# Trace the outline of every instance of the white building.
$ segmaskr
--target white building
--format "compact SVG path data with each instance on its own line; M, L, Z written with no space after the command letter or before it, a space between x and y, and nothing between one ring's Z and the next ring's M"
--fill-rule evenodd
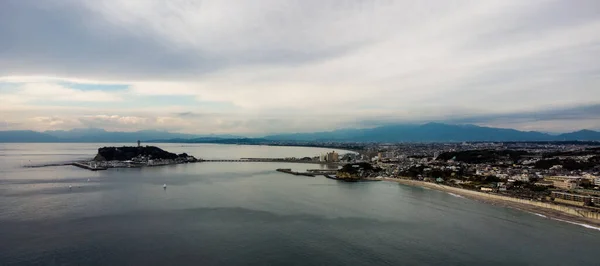
M530 178L529 176L524 174L525 175L516 175L511 177L511 179L525 182L530 182Z
M326 156L322 153L321 152L319 159L320 162L325 162L326 160Z

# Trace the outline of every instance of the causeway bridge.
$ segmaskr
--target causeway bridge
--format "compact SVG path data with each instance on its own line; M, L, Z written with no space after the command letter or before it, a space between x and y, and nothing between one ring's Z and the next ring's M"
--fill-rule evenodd
M238 159L199 159L198 162L267 162L290 163L299 163L312 164L333 165L340 165L340 162L323 162L311 160L288 159L276 158L242 158Z
M189 163L217 162L232 163L266 162L277 163L290 163L315 164L333 166L339 166L344 164L340 162L324 162L312 160L307 160L288 158L242 158L238 159L199 159L196 161ZM69 165L93 171L106 170L109 168L127 168L134 167L155 166L175 164L180 164L178 163L147 165L139 165L135 166L127 165L115 166L97 165L87 161L74 161L76 162L53 163L38 165L25 165L22 167L31 168L58 166L67 166ZM318 174L331 173L336 170L320 169L313 169L307 172L311 174Z

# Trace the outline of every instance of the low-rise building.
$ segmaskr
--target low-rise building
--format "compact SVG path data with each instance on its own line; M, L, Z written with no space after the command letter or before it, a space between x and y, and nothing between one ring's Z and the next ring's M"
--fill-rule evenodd
M540 181L533 184L537 186L549 187L554 185L554 182L548 181L542 181L544 180Z
M584 195L569 193L553 191L551 195L555 202L558 202L567 204L580 206L591 205L600 205L600 197L591 196L587 195Z
M578 187L581 181L581 177L567 176L549 176L544 178L544 181L549 181L553 182L553 186L557 188L568 190L574 189Z
M575 192L580 194L594 196L600 196L600 190L582 189L576 189Z
M509 177L514 180L526 182L530 182L530 178L529 176L525 174L520 174L522 175L516 175Z

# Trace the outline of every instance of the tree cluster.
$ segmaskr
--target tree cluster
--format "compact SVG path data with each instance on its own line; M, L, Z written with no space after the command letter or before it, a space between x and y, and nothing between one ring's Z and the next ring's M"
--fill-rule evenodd
M175 159L179 157L187 157L187 154L184 153L179 155L165 151L157 147L153 146L146 146L144 147L103 147L98 149L98 154L108 161L115 160L123 161L132 159L139 156L144 156L148 158L157 159Z

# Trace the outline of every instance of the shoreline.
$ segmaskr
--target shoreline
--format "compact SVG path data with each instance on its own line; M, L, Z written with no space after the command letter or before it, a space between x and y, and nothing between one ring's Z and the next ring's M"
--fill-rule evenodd
M533 214L540 217L578 225L592 229L600 230L600 220L586 217L577 216L555 209L545 208L545 207L511 201L508 199L502 199L507 196L501 196L493 198L488 197L482 192L474 191L432 183L421 181L401 179L391 178L384 178L384 180L410 186L421 187L432 189L448 193L454 196L461 197L497 206L515 209Z
M96 171L100 170L117 169L143 168L150 167L170 166L175 165L197 163L281 163L314 164L330 166L339 166L343 163L335 162L324 162L312 161L292 160L264 159L257 158L253 159L209 159L207 160L199 159L195 161L175 162L151 164L116 165L117 164L126 164L126 161L107 161L110 162L115 162L115 165L105 165L98 166L95 168L89 165L93 160L76 161L57 163L51 163L35 165L23 165L22 168L36 168L62 166L75 166L87 170Z

